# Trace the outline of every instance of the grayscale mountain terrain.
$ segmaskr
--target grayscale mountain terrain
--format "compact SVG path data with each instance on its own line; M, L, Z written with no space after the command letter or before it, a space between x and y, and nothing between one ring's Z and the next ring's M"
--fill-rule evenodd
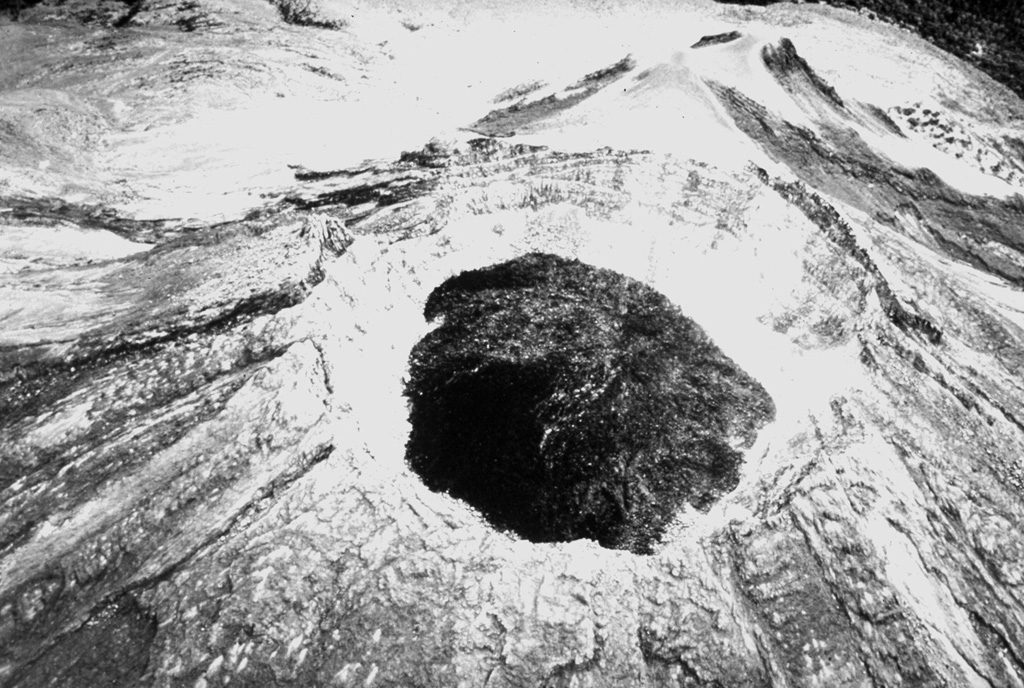
M345 686L1024 687L1024 103L1007 88L907 31L853 11L803 3L754 7L710 2L363 2L359 0L46 0L0 23L0 685L14 687Z

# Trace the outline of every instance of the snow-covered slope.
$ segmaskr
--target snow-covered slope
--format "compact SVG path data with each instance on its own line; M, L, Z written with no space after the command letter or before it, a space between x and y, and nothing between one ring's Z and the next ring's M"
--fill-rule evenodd
M40 3L0 30L0 685L507 686L1023 686L1024 472L1024 232L1022 104L997 84L908 34L845 11L803 4L746 7L703 2L285 2ZM483 508L429 489L407 464L409 353L438 325L424 318L429 296L450 278L535 253L575 260L657 290L770 396L744 440L694 427L692 465L712 439L742 458L737 469L701 498L674 504L649 553L604 548L592 539L540 543L491 525ZM652 475L633 475L625 446L621 495L595 483L587 500L629 514L632 495L660 493ZM596 310L587 331L630 320L629 307L602 311L574 291L564 301ZM494 390L497 405L512 394L522 340L511 327L505 354L512 386ZM654 365L624 388L661 391L679 382ZM604 399L561 367L557 393ZM485 367L453 344L454 382ZM480 309L500 308L521 277L480 295ZM604 346L586 366L613 368L614 345ZM587 430L599 420L583 412L558 426ZM656 326L626 324L656 341Z

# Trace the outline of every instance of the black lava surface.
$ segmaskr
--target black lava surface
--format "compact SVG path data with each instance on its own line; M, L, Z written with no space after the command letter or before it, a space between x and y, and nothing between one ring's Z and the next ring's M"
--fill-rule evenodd
M407 447L407 461L431 489L446 492L469 503L497 527L538 543L591 538L606 547L648 554L672 518L685 503L703 511L736 485L742 448L752 445L757 430L775 416L774 404L764 388L727 358L695 323L656 290L620 274L548 254L534 253L500 264L459 274L443 283L429 296L424 317L441 323L412 349L407 392L412 429Z

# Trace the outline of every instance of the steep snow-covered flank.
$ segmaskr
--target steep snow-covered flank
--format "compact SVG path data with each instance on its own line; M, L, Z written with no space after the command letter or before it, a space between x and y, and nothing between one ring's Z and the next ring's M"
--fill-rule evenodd
M937 141L907 136L885 111L871 102L845 101L798 53L795 44L777 28L756 27L727 41L689 47L673 46L672 51L659 58L646 49L647 61L628 56L608 69L613 76L584 89L579 81L561 91L545 88L501 107L470 127L485 134L518 135L526 142L582 151L608 144L613 147L664 151L709 162L729 169L753 160L768 167L771 163L761 155L756 141L737 130L712 91L714 87L731 89L754 101L787 123L820 134L823 127L840 128L863 139L878 155L908 169L927 168L946 183L966 193L1005 197L1021 191L1002 170L1018 168L1020 152L1004 146L987 167L965 159Z
M912 37L845 12L804 3L755 8L688 2L441 0L429 7L408 0L311 2L312 26L284 22L272 4L233 0L138 4L127 27L91 25L88 0L34 5L21 23L0 25L0 684L21 688L52 685L511 686L1024 686L1024 205L1007 170L1022 169L1024 108L991 83ZM538 264L585 263L587 274L657 290L773 399L774 420L738 442L717 502L687 500L655 525L665 534L627 553L588 539L538 543L488 524L470 505L425 484L408 466L410 353L431 329L425 310L432 292L455 275L544 253ZM638 380L697 418L715 394L679 398L640 358ZM582 344L578 358L598 371L612 349ZM674 460L653 432L650 456ZM950 126L964 149L933 135ZM455 320L437 336L462 339ZM520 324L515 307L493 322ZM601 314L621 308L613 289ZM538 340L508 337L509 351ZM930 119L911 123L918 102Z
M757 157L749 143L735 134L707 91L709 81L737 90L794 123L813 129L816 121L840 116L817 94L786 87L767 70L761 53L788 37L809 65L840 93L858 119L860 102L885 110L929 99L957 103L972 128L982 119L994 137L1021 109L980 88L948 58L892 29L824 8L744 10L707 3L659 3L585 13L561 4L541 4L530 12L496 4L486 9L466 5L435 13L403 6L401 11L323 2L333 17L348 15L347 27L339 31L307 31L302 37L305 54L269 46L251 49L225 35L167 34L159 23L173 20L155 9L136 15L136 29L114 35L109 45L84 33L59 39L53 26L6 24L0 47L0 111L11 127L0 132L0 149L12 164L0 172L0 190L10 194L64 189L74 200L113 203L134 217L230 218L259 203L259 194L287 187L290 163L320 170L353 167L368 159L392 159L434 137L465 140L462 130L494 109L494 97L524 84L547 84L527 98L564 97L582 78L630 56L635 67L544 125L546 144L582 148L605 145L672 152L732 167ZM936 154L918 140L905 140L864 120L856 131L905 166L925 165L964 191L1006 194L1007 188L972 167ZM218 0L207 8L211 21L232 22L241 36L271 30L298 41L298 27L278 28L276 14L249 11L235 0ZM80 66L45 77L32 65L35 53L46 58L82 61ZM737 32L742 35L730 41L693 48L702 37ZM139 87L152 93L149 101L136 98Z

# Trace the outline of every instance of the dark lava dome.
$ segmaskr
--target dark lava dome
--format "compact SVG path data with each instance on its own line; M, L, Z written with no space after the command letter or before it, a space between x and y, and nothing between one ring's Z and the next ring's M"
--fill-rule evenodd
M407 394L411 402L411 430L406 459L430 489L446 492L471 504L497 528L508 529L535 543L591 538L606 547L647 554L684 502L703 511L737 484L742 447L750 447L759 428L775 417L775 406L766 391L715 346L704 332L657 291L627 276L549 254L533 253L507 262L454 276L435 289L428 299L424 317L441 322L412 349Z

